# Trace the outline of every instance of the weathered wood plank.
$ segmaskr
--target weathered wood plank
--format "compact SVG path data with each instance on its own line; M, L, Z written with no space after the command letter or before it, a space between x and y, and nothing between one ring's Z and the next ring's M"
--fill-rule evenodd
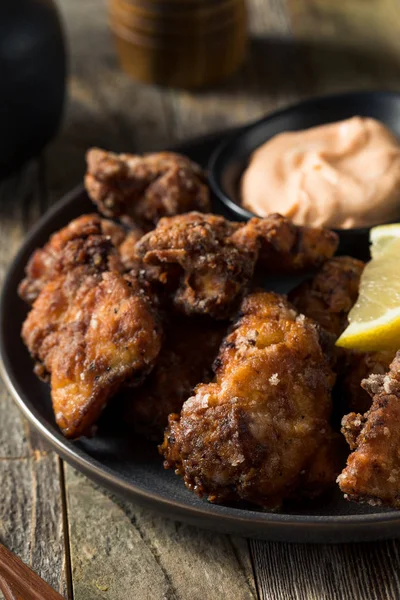
M1 382L0 391L0 536L5 545L23 559L42 577L63 594L65 593L63 522L59 476L59 460L54 454L48 455L44 444L30 428ZM45 205L42 189L40 161L32 161L12 176L0 183L0 280L3 281L9 262L16 252L28 228L41 214Z
M59 459L53 454L48 455L37 453L30 458L0 459L0 541L15 553L53 587L65 596L66 588L62 558L64 554L63 523L58 471L59 467Z
M137 598L144 600L200 600L210 598L249 600L256 598L251 565L246 541L198 529L173 522L130 503L115 499L106 492L96 487L67 465L66 477L74 593L74 600L93 600L103 598L110 600Z
M39 171L38 162L32 161L12 176L0 182L0 285L3 281L10 261L15 254L28 227L38 216L40 212L40 201L38 193L39 181L38 175ZM20 457L29 455L28 429L21 416L19 411L12 401L2 382L0 382L0 457Z
M287 0L291 28L295 37L302 66L307 75L308 91L310 95L338 91L371 88L400 89L400 62L399 58L400 44L400 14L398 0L376 0L369 2L361 2L357 0L347 0L343 3L332 0Z
M315 545L296 545L273 543L252 542L255 559L255 569L259 575L258 582L260 593L263 600L371 600L394 599L400 597L399 554L399 542L319 546Z

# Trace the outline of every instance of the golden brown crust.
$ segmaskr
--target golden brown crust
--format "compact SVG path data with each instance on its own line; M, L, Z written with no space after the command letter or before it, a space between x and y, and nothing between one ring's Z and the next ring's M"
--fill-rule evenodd
M162 152L142 155L116 154L92 147L87 154L87 173L85 179L85 184L88 194L98 207L101 213L108 217L119 217L126 215L145 228L152 228L162 217L175 215L194 210L205 212L210 209L209 193L205 178L201 168L184 156L170 152Z
M328 260L313 278L302 283L289 294L289 298L300 312L313 319L322 327L337 339L348 325L348 313L357 300L360 280L365 265L362 261L346 256L340 256ZM335 355L335 368L339 377L338 386L348 408L352 411L364 413L371 405L371 398L361 387L361 381L372 374L385 373L393 357L393 353L383 352L358 353L337 348Z
M400 356L398 352L386 376L374 375L362 383L373 397L372 405L369 411L364 415L352 413L343 418L343 432L353 451L348 458L347 465L338 479L339 487L348 499L373 505L384 505L400 509Z
M317 326L299 314L284 298L273 293L259 292L250 295L243 301L239 319L223 344L215 364L216 376L213 383L198 385L193 396L184 404L180 415L171 415L161 450L165 457L165 466L182 475L188 488L214 502L246 500L269 508L279 506L285 498L304 493L315 495L333 483L338 469L335 446L337 439L329 424L331 409L330 392L335 379L321 348Z
M33 357L37 362L35 370L39 376L50 378L52 401L57 423L66 437L76 437L88 434L110 397L114 395L123 383L138 384L151 369L160 349L160 328L150 302L135 279L110 268L110 256L116 252L109 239L104 236L89 236L82 244L80 262L63 271L44 286L23 325L22 337ZM66 244L63 252L68 256L74 240Z
M287 218L279 214L272 214L263 219L259 218L250 219L246 225L240 229L236 237L246 237L248 241L255 237L259 244L259 252L258 265L264 272L289 273L318 267L333 256L338 246L338 237L336 233L323 228L314 228L295 225Z
M212 365L227 328L227 323L217 322L207 318L175 317L166 319L165 330L165 337L161 351L154 368L141 387L124 393L124 419L134 431L159 442L163 436L163 432L168 423L168 414L180 411L184 402L199 382L208 381L212 378Z
M313 278L302 283L289 294L290 301L295 305L299 312L313 319L327 331L334 334L337 339L348 325L348 313L357 300L361 275L365 264L359 260L345 256L330 258Z
M172 291L174 306L178 311L188 315L195 314L208 314L216 318L227 318L237 307L250 282L254 269L257 254L254 250L237 244L232 236L240 227L240 223L232 223L220 216L192 212L180 216L162 219L155 230L144 236L136 246L138 257L143 260L144 266L156 266L160 269L147 272L150 280L155 273L157 281Z
M362 381L373 375L384 375L387 371L394 356L394 351L389 351L358 353L350 351L344 351L338 371L340 375L340 389L343 394L346 405L350 411L363 414L371 408L371 397L361 386Z
M186 314L209 314L217 318L226 318L234 311L248 288L257 262L262 262L264 270L279 272L294 271L321 263L336 249L337 236L324 230L315 230L312 244L302 243L303 236L298 228L279 215L272 215L265 219L252 219L247 224L230 222L221 216L192 212L184 215L162 219L155 230L143 237L136 246L138 256L145 264L160 267L156 274L160 281L173 288L175 308Z
M126 230L118 224L102 218L96 214L89 214L80 216L52 235L45 246L36 250L29 259L25 271L26 275L19 285L18 292L21 298L29 304L33 303L45 285L60 274L82 261L86 251L82 251L89 236L107 236L116 248L124 247L124 241L128 239ZM143 233L137 227L129 232L128 237L138 241ZM118 256L112 252L109 259L113 262L112 269L123 269L123 265L118 264ZM132 260L125 249L120 260L127 263L126 268L130 266ZM65 251L68 243L68 252Z

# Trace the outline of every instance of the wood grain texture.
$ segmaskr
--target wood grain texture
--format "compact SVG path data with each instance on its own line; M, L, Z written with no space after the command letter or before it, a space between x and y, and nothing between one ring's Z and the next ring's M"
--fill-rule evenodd
M63 520L59 476L59 459L53 454L48 454L45 445L29 427L12 400L3 383L0 383L0 540L53 587L65 595ZM26 232L46 207L41 159L29 163L0 184L0 280L3 281L8 264L16 252Z
M288 544L253 542L256 569L259 574L258 580L261 598L267 600L371 600L396 599L400 597L399 555L400 547L399 542L391 542L376 544L352 544L339 546L331 545L292 545Z
M115 600L137 598L143 600L201 600L205 598L231 598L237 600L254 600L256 595L247 543L243 540L201 530L171 521L131 503L124 502L113 497L67 466L66 477L74 595L75 600L94 600L100 598Z
M46 455L38 453L29 458L0 460L1 501L0 506L0 541L20 558L55 589L65 596L66 590L65 577L63 568L64 545L62 524L63 524L58 472L59 460L54 454Z
M0 182L0 285L3 281L10 259L14 256L28 227L37 216L40 210L38 193L39 183L38 173L39 169L37 162L31 162L5 181ZM29 431L21 416L19 411L11 400L2 382L0 388L0 457L16 457L29 456Z
M347 0L343 3L332 0L287 0L288 13L297 51L303 70L307 75L306 79L308 92L314 94L347 90L380 88L396 90L400 89L400 13L398 0L369 0L365 2L358 0Z

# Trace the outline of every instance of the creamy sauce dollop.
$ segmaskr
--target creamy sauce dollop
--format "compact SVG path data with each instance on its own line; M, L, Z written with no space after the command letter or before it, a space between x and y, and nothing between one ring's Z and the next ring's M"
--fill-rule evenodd
M349 228L373 225L398 218L400 214L400 146L396 137L380 122L371 118L356 117L347 120L315 127L307 130L278 134L255 151L241 180L241 194L243 206L259 216L266 216L273 212L278 212L292 219L296 224L342 228Z

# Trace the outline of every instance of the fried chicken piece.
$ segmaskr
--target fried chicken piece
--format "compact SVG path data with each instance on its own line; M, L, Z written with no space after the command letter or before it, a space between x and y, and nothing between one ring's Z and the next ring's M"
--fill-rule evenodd
M132 229L128 232L121 226L111 221L102 218L96 214L89 214L76 218L65 227L53 234L45 246L36 250L29 260L25 270L26 276L19 285L18 292L21 298L30 305L34 302L45 285L71 266L81 262L81 252L87 238L93 235L103 235L108 236L115 247L121 249L121 260L126 269L130 269L133 263L133 252L131 246L138 241L143 234L139 228L132 225ZM122 265L118 266L118 256L110 253L110 260L114 263L113 268L123 269ZM68 243L68 252L65 251Z
M344 417L342 423L342 430L353 452L349 456L346 467L338 478L339 486L347 499L372 505L384 505L400 509L400 353L398 352L386 375L373 375L363 382L363 385L373 398L371 409L363 415L352 413Z
M90 197L98 207L101 213L108 217L119 217L126 215L132 218L147 230L151 229L162 217L175 215L194 210L206 212L210 209L209 192L205 176L201 168L186 157L170 152L162 152L142 155L116 154L92 147L87 154L87 173L85 179L85 186Z
M140 388L124 393L124 416L125 420L133 430L151 439L158 441L162 440L164 430L168 423L168 414L180 411L184 402L192 392L195 385L202 381L210 381L213 375L212 365L227 329L227 324L222 322L216 322L206 317L175 317L166 324L165 339L155 367Z
M314 277L302 283L289 294L290 301L295 305L299 312L316 321L323 328L338 338L348 325L348 314L358 298L360 279L365 265L362 261L346 256L332 258L326 262Z
M43 287L23 325L22 337L32 356L37 362L35 369L36 375L50 378L52 399L56 422L66 437L73 438L88 434L108 401L124 383L139 384L150 371L158 355L161 346L160 329L152 306L135 278L110 269L111 257L117 255L110 239L102 235L93 235L84 240L79 240L82 244L80 261L63 270ZM74 240L65 245L64 254L68 256Z
M337 370L340 371L340 389L344 396L345 402L349 410L359 413L364 413L370 409L371 405L371 397L361 385L362 381L373 375L384 375L387 371L391 362L394 357L394 351L386 351L362 353L347 351L343 351L342 366Z
M130 229L126 234L123 240L117 247L118 253L124 267L128 271L137 270L141 268L141 264L137 257L135 249L137 242L144 236L143 232L140 228L136 227L134 229Z
M320 239L321 254L316 259L315 240L311 248L303 239L300 230L283 217L276 215L263 219L253 219L246 224L227 221L221 216L192 212L184 215L162 219L155 230L143 237L136 246L136 251L145 264L162 267L156 273L159 280L170 286L175 293L174 302L177 309L185 314L206 313L218 318L225 318L234 311L249 286L257 261L261 261L271 271L286 271L309 267L324 260L336 248L337 236L324 230L316 230L315 239Z
M235 242L233 235L242 224L229 222L221 216L193 212L183 215L161 219L156 229L143 237L136 246L137 256L143 260L145 268L157 266L159 269L148 272L149 280L156 276L157 282L172 292L174 304L178 311L188 315L195 314L208 314L216 318L225 319L236 309L251 280L257 256L256 247L244 246Z
M325 263L317 274L311 279L302 283L289 294L289 298L300 312L313 319L322 327L337 339L348 325L348 314L358 298L360 279L365 265L362 261L346 256L332 258ZM335 367L339 376L339 387L349 408L358 412L365 412L371 406L371 397L361 388L361 381L371 374L385 373L393 357L393 352L380 352L358 353L337 348L335 353L336 363Z
M241 306L240 317L225 340L215 363L216 374L214 382L197 386L193 396L186 401L180 414L171 414L163 443L159 450L165 455L165 468L173 468L182 476L187 487L212 502L220 503L244 500L269 508L277 508L287 498L304 494L314 496L333 483L338 472L336 445L339 436L334 434L329 423L332 408L330 395L335 377L321 348L318 326L297 312L283 297L274 293L256 292L246 297Z
M279 214L272 214L265 218L252 218L237 234L235 239L241 238L252 244L255 237L260 246L258 265L264 272L273 273L291 273L318 267L335 254L338 246L338 238L337 234L327 229L298 226L293 223L287 218Z

